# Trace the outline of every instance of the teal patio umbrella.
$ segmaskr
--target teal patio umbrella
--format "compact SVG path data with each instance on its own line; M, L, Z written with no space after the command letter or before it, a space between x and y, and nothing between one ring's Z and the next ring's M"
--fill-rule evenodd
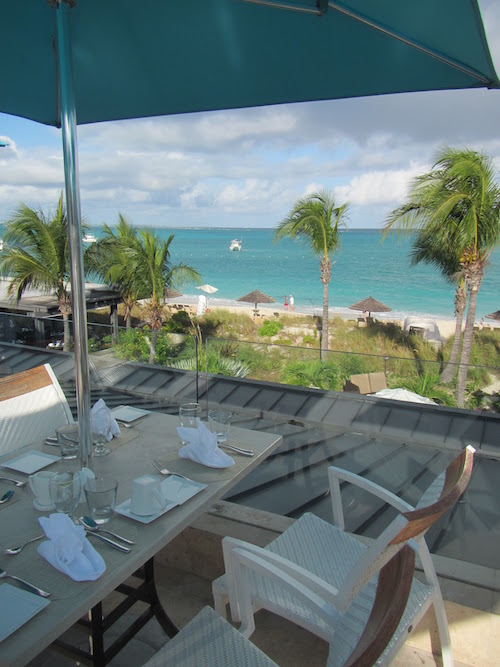
M500 84L492 64L476 0L345 0L336 3L325 0L122 0L16 0L2 5L2 21L7 27L0 42L0 111L62 128L62 135L71 264L77 392L80 438L87 452L91 451L89 374L88 368L76 125L83 123L189 112L428 90L472 88L499 88Z

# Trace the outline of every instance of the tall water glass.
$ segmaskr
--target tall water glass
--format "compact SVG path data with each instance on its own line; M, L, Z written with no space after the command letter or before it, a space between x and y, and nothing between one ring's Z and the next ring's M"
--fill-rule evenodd
M92 437L96 446L93 452L93 457L101 457L110 453L110 449L104 445L108 440L111 429L111 415L108 409L104 410L100 410L94 415L92 415Z
M74 512L80 500L81 490L81 478L79 472L74 473L68 472L54 474L49 481L49 489L50 497L57 511L71 516Z
M180 426L188 428L197 428L197 419L201 418L201 407L199 403L190 403L182 404L179 409L179 420ZM181 440L183 445L187 444L187 441Z

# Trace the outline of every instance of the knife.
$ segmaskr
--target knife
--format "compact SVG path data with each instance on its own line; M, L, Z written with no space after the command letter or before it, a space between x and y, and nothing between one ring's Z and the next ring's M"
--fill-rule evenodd
M233 445L223 443L219 443L218 446L222 448L230 450L240 454L241 455L251 457L255 456L254 455L254 451L252 450L240 448Z
M86 534L95 537L124 553L130 553L131 549L122 545L99 533L94 531L86 530Z

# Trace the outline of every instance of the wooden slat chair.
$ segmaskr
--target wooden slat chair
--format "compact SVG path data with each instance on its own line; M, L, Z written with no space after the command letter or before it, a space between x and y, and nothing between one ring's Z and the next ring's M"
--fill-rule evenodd
M0 454L20 448L31 443L39 442L49 435L53 436L57 427L65 423L73 422L73 417L65 396L49 364L41 366L9 376L0 379Z
M156 654L143 667L165 667L169 666L190 667L279 667L271 659L225 620L219 616L209 606L205 608ZM334 645L330 648L327 667L341 664L345 667L369 667L373 665L393 635L406 605L411 587L415 562L415 554L412 548L405 546L380 570L374 603L367 622L362 631L359 641L347 659L339 662Z
M231 537L222 539L226 574L212 583L216 611L224 617L228 600L233 621L241 621L240 629L248 638L255 629L254 613L263 608L283 616L335 645L335 652L342 656L356 645L373 603L376 585L372 578L390 557L410 540L416 545L424 570L425 582L414 579L408 603L398 628L376 664L388 665L430 606L434 606L437 618L444 666L451 667L453 663L447 620L436 573L424 537L427 530L456 503L468 484L472 470L474 449L468 446L433 483L415 508L381 488L351 473L332 467L329 471L335 526L308 512L264 549ZM349 480L387 500L401 512L381 535L368 546L344 531L339 479ZM316 604L310 603L316 597Z

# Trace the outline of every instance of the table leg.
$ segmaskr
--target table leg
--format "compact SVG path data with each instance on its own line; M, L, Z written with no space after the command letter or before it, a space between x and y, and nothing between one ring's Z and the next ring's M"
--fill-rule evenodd
M105 667L117 653L121 651L142 627L152 618L156 618L161 627L170 638L178 634L178 629L162 607L156 588L154 573L154 558L151 558L134 576L142 580L138 587L134 587L124 583L117 587L116 591L126 597L110 612L104 617L101 602L94 606L89 613L90 620L80 619L79 624L88 628L91 651L87 652L70 645L62 639L56 640L55 644L76 655L86 658L91 661L94 667ZM129 625L126 629L108 648L104 649L104 633L137 602L147 603L147 609Z

